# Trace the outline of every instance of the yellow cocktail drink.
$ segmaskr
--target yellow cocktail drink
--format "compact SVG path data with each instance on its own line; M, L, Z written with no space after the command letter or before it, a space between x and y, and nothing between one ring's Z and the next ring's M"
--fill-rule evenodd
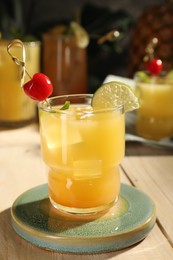
M173 132L173 83L167 81L164 78L158 79L153 78L149 83L138 80L136 83L136 89L140 102L140 108L137 110L136 129L138 135L151 139L155 139L158 140L167 136L172 136Z
M14 63L9 56L7 52L7 46L9 42L6 40L1 40L0 43L0 94L1 92L0 99L0 126L17 126L24 123L34 119L36 115L36 103L25 95L23 90L20 86L21 78L21 68ZM25 43L26 55L27 69L31 76L36 72L40 70L40 42L31 42L29 43ZM20 47L16 46L13 49L12 54L19 59L22 60L22 52ZM26 82L28 79L26 76Z
M125 136L125 120L122 106L114 109L106 109L99 111L93 111L91 104L92 95L75 95L71 96L59 97L50 98L48 103L45 101L39 104L39 111L40 129L42 156L44 161L49 167L48 181L49 193L50 199L54 206L64 211L76 213L86 213L97 212L108 208L115 203L119 195L120 187L119 165L124 156ZM70 100L70 107L66 110L60 109L66 100Z

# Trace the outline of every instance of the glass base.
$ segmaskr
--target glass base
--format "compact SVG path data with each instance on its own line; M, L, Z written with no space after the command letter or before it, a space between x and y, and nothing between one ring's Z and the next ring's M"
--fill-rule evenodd
M116 199L108 204L102 205L97 207L87 208L81 208L67 207L59 204L54 201L49 197L51 203L54 207L55 208L66 213L73 214L96 214L96 213L110 209L111 207L115 205L118 200L118 196L117 195Z
M173 132L173 119L171 118L163 118L147 117L139 115L137 116L136 125L136 132L138 135L148 139L159 140L166 137L171 136L172 136Z

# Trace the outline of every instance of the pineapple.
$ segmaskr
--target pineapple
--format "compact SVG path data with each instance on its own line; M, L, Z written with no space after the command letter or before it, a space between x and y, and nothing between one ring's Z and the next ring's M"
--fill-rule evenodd
M133 77L135 72L141 70L145 70L146 66L144 59L147 45L152 41L152 39L156 37L158 39L158 43L154 51L154 57L162 60L163 66L163 70L170 71L173 67L173 1L169 1L164 4L158 5L148 9L141 15L138 20L132 34L131 42L129 46L129 62L128 71L129 77Z

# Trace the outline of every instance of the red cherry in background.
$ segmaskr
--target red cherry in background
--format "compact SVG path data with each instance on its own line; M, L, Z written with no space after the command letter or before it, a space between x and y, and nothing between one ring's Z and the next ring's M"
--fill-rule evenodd
M151 74L154 75L158 75L162 70L163 64L162 66L162 61L159 59L154 59L150 61L146 64L147 71Z
M34 74L31 80L26 83L25 83L23 87L26 94L27 95L31 98L38 101L42 101L49 97L52 93L53 89L53 87L49 78L44 74L40 73L35 73L37 74Z

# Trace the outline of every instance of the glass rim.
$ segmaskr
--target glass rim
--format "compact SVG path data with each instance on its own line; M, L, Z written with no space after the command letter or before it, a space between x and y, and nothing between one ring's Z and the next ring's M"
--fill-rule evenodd
M38 104L38 108L43 111L51 113L55 113L59 112L61 114L71 115L72 114L70 111L70 114L68 109L64 110L56 110L51 107L51 105L50 101L63 99L74 98L82 98L86 97L87 100L87 98L91 100L92 100L93 94L88 93L84 94L83 93L81 94L67 94L55 96L50 97L45 100L39 102ZM85 111L84 110L83 114L90 114L103 113L108 112L121 111L122 115L124 112L124 106L123 104L121 105L117 105L116 107L97 109L99 110ZM91 102L87 104L90 105L92 108ZM79 104L81 103L77 103L75 104Z
M28 41L23 41L23 44L27 46L28 45L41 45L41 41L37 39L36 40L32 39ZM13 39L1 39L0 41L0 45L5 45L9 43L11 43L9 42ZM17 47L19 46L14 46L14 48Z
M146 82L146 79L144 79L137 73L141 72L146 74L146 76L152 78L152 75L150 74L145 70L143 70L136 72L134 75L134 81L138 81L144 83L148 83L146 84L151 83L153 82L148 81L150 82ZM163 70L160 74L158 74L156 79L162 79L166 78L167 75L170 71Z

